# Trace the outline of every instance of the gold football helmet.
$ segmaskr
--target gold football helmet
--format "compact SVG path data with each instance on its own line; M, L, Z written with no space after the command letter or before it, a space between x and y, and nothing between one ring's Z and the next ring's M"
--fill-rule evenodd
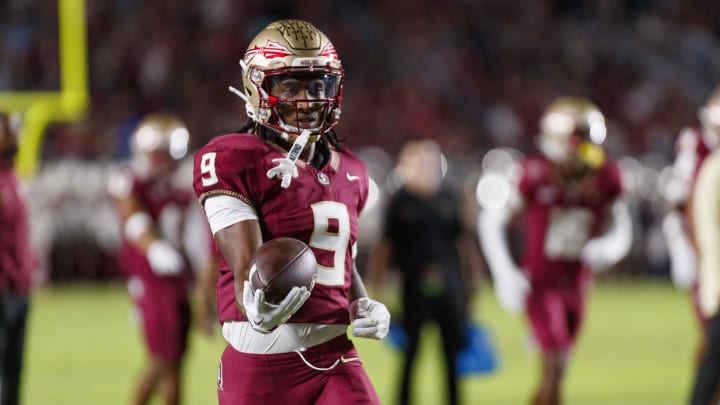
M231 87L230 90L245 100L247 113L250 118L263 125L278 130L284 138L292 141L303 131L299 127L285 123L277 108L294 104L295 112L299 103L308 103L320 112L321 123L316 127L311 128L310 142L317 140L319 136L329 131L338 121L341 113L342 85L344 74L339 57L328 37L310 23L299 20L280 20L270 24L253 39L240 63L242 68L243 92ZM283 80L296 78L309 79L317 83L305 93L308 99L285 99L271 94L272 87Z
M703 106L698 110L698 117L703 129L703 135L708 142L713 146L720 144L720 87L719 85L708 98Z
M540 123L539 149L550 159L557 163L563 163L573 159L578 159L591 168L598 168L604 163L605 153L601 145L604 141L606 136L606 127L604 115L595 104L582 97L562 97L555 100L547 107L542 116Z
M133 161L142 172L152 171L156 161L166 159L155 159L152 155L159 154L168 156L174 161L180 160L187 154L189 142L189 132L183 122L178 118L172 115L161 113L154 113L146 116L139 122L131 138L131 148Z

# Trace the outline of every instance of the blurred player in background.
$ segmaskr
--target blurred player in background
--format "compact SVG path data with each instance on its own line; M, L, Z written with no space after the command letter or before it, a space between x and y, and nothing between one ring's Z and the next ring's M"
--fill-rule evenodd
M339 118L344 72L334 46L324 34L307 21L283 20L271 23L254 38L241 61L243 90L230 89L245 101L249 122L237 133L217 137L196 153L194 184L223 257L217 288L219 316L228 345L221 358L218 380L219 404L380 404L377 395L347 334L348 325L353 322L353 336L382 340L388 332L390 316L384 305L368 297L355 265L358 219L368 197L368 179L365 165L343 145L333 129ZM248 265L255 250L265 241L282 236L294 237L307 243L316 255L318 266L317 282L311 294L303 287L295 287L277 305L266 302L262 290L252 291L248 281Z
M17 137L6 114L0 112L0 370L1 374L0 405L10 405L19 403L26 323L29 305L32 275L36 262L31 250L26 204L21 194L13 163L14 157L18 149Z
M695 313L701 328L705 328L706 320L700 307L698 292L697 263L696 252L692 237L692 221L690 217L690 200L700 166L705 159L720 141L720 86L710 96L697 113L701 126L696 128L684 128L679 135L675 145L676 157L671 168L671 176L665 192L666 198L670 204L670 209L663 219L663 231L668 248L673 283L680 289L690 289ZM698 362L703 356L706 344L703 331L697 353Z
M690 405L717 405L720 397L720 150L715 149L704 161L700 167L691 199L691 213L690 217L697 249L698 267L698 302L704 324L704 351L700 354ZM701 117L714 125L713 131L720 127L720 104L709 104L706 111L701 112ZM716 92L712 99L718 97ZM715 131L712 136L718 136Z
M561 384L570 354L583 320L586 294L591 274L609 269L623 258L631 248L632 226L627 204L621 199L622 187L618 166L606 156L601 144L607 135L604 115L592 102L580 97L562 97L552 102L545 111L540 122L541 131L538 146L542 154L522 160L520 178L508 202L500 208L481 212L479 222L480 238L493 279L497 298L502 307L511 312L525 311L535 339L542 351L542 380L532 400L533 405L556 405L561 403ZM508 243L507 228L511 221L522 215L524 235L522 261L517 265Z
M157 389L165 404L180 404L181 363L186 350L190 316L190 307L188 291L191 275L182 237L188 213L195 203L191 188L181 185L177 178L179 160L187 153L189 134L184 124L175 116L164 114L150 114L140 121L131 138L133 158L131 167L111 178L109 187L121 221L124 240L121 256L121 267L129 277L128 288L137 307L149 356L149 363L136 387L133 400L133 404L147 404Z
M401 378L400 405L410 404L412 372L419 344L422 326L429 321L436 321L442 337L447 389L447 404L460 404L455 360L457 353L464 347L464 323L468 314L468 305L474 281L471 258L478 258L477 245L463 225L461 193L443 181L442 153L437 143L428 139L411 139L404 144L399 155L397 169L403 185L391 198L385 214L384 235L373 251L368 261L368 278L378 292L383 284L385 274L392 265L401 271L402 289L403 326L409 342L405 348L405 360Z

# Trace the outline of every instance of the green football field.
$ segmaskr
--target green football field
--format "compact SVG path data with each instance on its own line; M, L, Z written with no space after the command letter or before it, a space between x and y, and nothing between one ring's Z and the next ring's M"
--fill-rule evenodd
M693 374L693 353L698 334L687 296L664 282L599 282L593 289L586 323L569 370L564 391L567 405L677 405L685 402ZM23 388L24 404L129 404L130 392L144 359L139 330L131 320L131 306L123 285L79 285L50 287L36 292L31 310ZM476 301L474 316L490 328L500 360L500 367L494 373L466 378L462 382L463 404L506 405L526 404L537 379L539 367L522 318L504 313L496 306L491 290L487 287ZM184 371L184 404L215 404L216 365L224 345L220 335L211 340L193 331L190 349ZM400 356L385 343L355 339L361 356L384 404L394 404ZM416 405L443 405L442 369L435 330L428 327L417 367L414 392Z

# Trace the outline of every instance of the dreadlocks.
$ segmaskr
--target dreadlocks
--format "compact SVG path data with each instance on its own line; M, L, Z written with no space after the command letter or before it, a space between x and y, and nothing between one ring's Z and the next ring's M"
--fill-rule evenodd
M333 129L332 129L321 136L317 142L319 147L318 149L319 153L314 157L310 163L316 167L321 167L327 160L329 153L328 144L337 150L343 150L344 146L343 143L347 137L339 137ZM273 129L260 124L252 119L249 119L237 133L251 133L255 134L262 139L275 143L281 143L280 135Z

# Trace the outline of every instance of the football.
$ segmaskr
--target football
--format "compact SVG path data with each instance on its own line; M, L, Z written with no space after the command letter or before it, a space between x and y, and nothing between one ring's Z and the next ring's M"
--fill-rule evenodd
M256 250L250 263L249 278L253 290L262 289L265 293L265 301L272 303L276 303L282 300L293 286L305 286L309 292L313 290L317 274L317 263L314 254L307 244L297 239L286 237L282 237L266 241Z

